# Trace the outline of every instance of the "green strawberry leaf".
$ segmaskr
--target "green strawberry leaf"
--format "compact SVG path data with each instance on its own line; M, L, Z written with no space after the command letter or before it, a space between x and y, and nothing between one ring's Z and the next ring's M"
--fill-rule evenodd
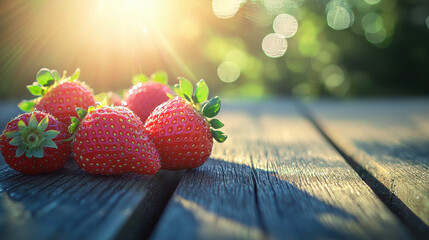
M22 140L21 141L21 137L16 137L12 139L9 143L11 145L15 146L19 146Z
M32 84L34 85L27 85L27 89L29 90L32 95L37 96L41 96L43 93L43 88L39 85L36 83Z
M42 145L45 147L56 148L56 149L58 148L54 141L50 139L44 139L44 142L43 140Z
M69 77L69 81L72 81L78 79L80 75L80 68L77 68L73 74Z
M49 130L45 132L44 133L44 137L47 139L52 139L58 136L60 132L55 130Z
M82 119L86 116L87 112L87 110L83 109L78 107L77 109L76 107L76 111L80 119Z
M216 96L208 101L202 108L203 115L209 118L215 117L219 112L221 107L221 103L219 98L220 97Z
M88 109L88 112L90 112L96 109L96 107L92 106L91 105ZM98 104L97 102L96 104Z
M11 131L4 133L5 134L2 134L8 138L13 138L17 137L20 133L16 131Z
M49 117L48 116L44 117L39 123L38 126L39 130L43 132L44 131L45 131L48 126L49 122Z
M167 73L160 71L156 72L151 75L151 80L157 82L161 83L165 85L169 84L168 83L168 77Z
M211 129L213 130L211 130L212 134L213 137L217 142L222 143L227 139L227 135L225 135L222 131L216 130Z
M21 101L18 105L18 108L25 112L29 112L33 110L34 109L35 101L33 100L25 100Z
M33 154L34 157L38 158L42 158L43 156L43 148L36 148L38 149L34 149Z
M132 80L132 84L135 85L139 83L139 82L143 82L141 83L148 81L148 77L144 74L140 74L133 76Z
M16 157L19 157L23 155L26 151L25 145L19 145L16 152Z
M195 95L193 97L194 102L197 103L201 103L205 101L208 97L209 93L209 89L207 85L203 79L202 79L197 83L195 91Z
M71 122L72 122L68 129L70 133L72 133L73 134L79 125L80 124L80 120L79 119L75 117L71 117Z
M21 132L23 130L27 127L23 120L20 120L18 123L18 127Z
M212 128L217 129L222 128L224 125L220 120L216 119L211 119L209 122Z
M54 69L55 70L51 70L51 74L54 76L56 81L58 81L62 78L61 77L58 71Z
M184 97L188 102L192 102L191 98L189 97L187 96L189 95L184 95Z
M38 124L38 122L35 116L34 115L33 113L30 118L28 123L28 127L35 128L37 128Z
M37 81L40 85L45 87L53 85L55 82L55 78L54 76L49 69L45 68L41 68L43 69L40 69L36 76Z
M191 102L190 99L192 98L193 90L193 86L191 82L185 78L181 77L179 77L179 86L181 91L183 95L186 99L187 100Z

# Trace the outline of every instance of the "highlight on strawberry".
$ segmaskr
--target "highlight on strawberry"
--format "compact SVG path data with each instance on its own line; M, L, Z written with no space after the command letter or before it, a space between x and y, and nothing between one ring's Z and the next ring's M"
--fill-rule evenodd
M51 70L43 67L36 75L36 80L38 80L31 85L26 86L32 95L37 96L37 98L30 100L25 100L18 104L18 107L25 112L33 111L34 110L43 111L51 114L60 121L68 125L71 123L70 116L77 116L75 110L78 107L86 109L90 106L95 106L95 100L92 91L85 83L78 80L81 71L78 69L70 76L66 78L66 72L64 72L62 78L56 70Z
M168 85L168 75L164 72L154 72L149 79L145 74L140 74L133 77L133 85L125 94L124 98L127 107L131 109L141 120L143 122L145 122L147 118L154 109L159 105L169 99L167 94L174 94Z
M79 108L76 110L78 117L73 117L69 130L73 135L73 158L80 168L89 173L108 175L134 172L139 174L152 175L158 171L161 165L158 151L153 143L148 137L141 121L132 111L125 107L112 107L99 105L98 107L91 107L87 110Z
M52 172L63 167L68 158L71 154L71 148L70 143L65 141L70 135L67 130L67 126L52 116L46 113L38 111L22 114L13 119L6 125L5 129L0 137L0 151L4 158L6 163L12 168L22 173L29 174L36 174Z
M174 97L170 95L171 99L157 107L146 120L145 127L150 136L157 148L161 158L161 168L166 169L175 170L193 168L200 166L205 163L211 154L213 143L213 138L220 143L225 141L228 137L221 131L217 130L225 125L219 120L213 118L219 113L221 106L221 101L217 96L207 101L209 90L204 80L199 81L194 89L190 81L184 78L179 78L180 83L175 85L175 90L178 97Z

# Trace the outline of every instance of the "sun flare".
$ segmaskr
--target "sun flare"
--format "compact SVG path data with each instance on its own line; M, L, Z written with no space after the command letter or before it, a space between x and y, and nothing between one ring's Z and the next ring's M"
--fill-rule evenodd
M139 73L150 73L159 70L167 70L172 76L186 76L192 79L194 78L191 68L186 64L184 58L191 53L202 31L202 24L205 20L205 16L211 16L200 12L201 4L191 4L193 1L155 0L97 0L93 1L79 0L63 2L50 0L33 2L19 1L12 1L0 4L0 14L4 16L1 24L9 26L2 34L0 40L7 51L3 54L3 60L9 63L3 66L4 74L3 78L10 78L7 74L10 70L21 72L17 69L25 69L31 71L25 64L39 65L34 68L47 66L53 68L71 71L77 66L84 70L82 77L101 91L111 88L125 88L129 83L132 75ZM7 21L9 12L24 13L20 21Z

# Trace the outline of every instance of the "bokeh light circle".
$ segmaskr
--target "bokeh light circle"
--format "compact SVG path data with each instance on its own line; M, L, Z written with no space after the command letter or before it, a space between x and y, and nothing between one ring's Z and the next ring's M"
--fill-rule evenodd
M373 33L369 32L365 32L365 36L368 41L373 44L379 44L385 41L387 37L387 33L385 28L383 27L380 31Z
M267 10L271 12L272 13L277 13L281 11L282 7L284 7L285 3L285 1L283 0L264 0L263 3Z
M297 31L298 27L298 23L295 17L289 14L279 14L274 20L273 24L273 28L275 33L283 35L285 38L289 38L293 36L294 36Z
M225 61L218 66L217 72L219 77L223 82L230 83L234 82L240 77L240 73L241 71L239 67L236 63L229 61Z
M375 33L380 31L383 27L383 21L382 17L378 14L373 12L369 12L371 13L368 13L363 16L361 21L362 27L365 31L366 32L371 33Z
M243 0L213 0L212 3L213 13L219 18L225 19L232 18L238 11Z
M331 0L326 4L325 9L326 13L328 13L330 9L336 6L339 6L347 9L351 9L354 5L352 1L350 0Z
M264 52L268 57L277 58L283 56L287 49L287 42L285 38L282 35L274 33L269 33L271 34L266 35L262 41L262 48Z
M343 83L345 79L345 75L343 70L338 66L334 64L331 64L324 68L322 72L321 73L321 77L325 85L325 86L328 90L332 90L338 87Z
M353 24L354 16L353 12L350 10L341 6L333 6L328 10L327 17L327 22L330 27L336 30L341 30L345 29L349 27Z

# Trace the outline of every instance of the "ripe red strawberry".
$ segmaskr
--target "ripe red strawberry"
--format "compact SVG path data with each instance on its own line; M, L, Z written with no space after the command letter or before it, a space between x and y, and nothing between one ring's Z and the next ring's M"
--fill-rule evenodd
M85 171L89 173L109 175L112 174L120 174L130 172L135 172L141 174L155 174L161 166L158 153L153 143L147 136L142 123L138 117L130 110L124 107L102 107L96 109L92 107L87 112L81 108L77 110L79 116L82 120L81 122L76 118L72 118L73 123L69 129L73 133L76 129L73 142L73 157L76 163Z
M158 72L152 75L152 80L145 82L139 82L127 91L124 98L128 108L129 108L144 122L153 110L159 105L169 99L166 93L172 94L171 90L167 85L167 77L165 73Z
M215 119L209 121L206 119L216 116L220 109L220 101L218 97L215 97L203 105L200 105L208 98L208 90L207 86L203 80L198 83L196 88L195 95L193 95L193 88L191 83L187 80L182 78L177 92L179 96L186 98L186 100L180 97L173 98L157 107L148 118L145 124L145 128L154 142L157 148L161 158L162 169L176 170L181 169L194 168L203 164L209 157L211 153L213 144L213 137L219 142L225 141L226 137L221 131L213 130L224 126L219 120Z
M38 81L27 87L32 94L40 97L30 101L24 101L19 104L20 108L25 111L31 111L35 109L49 113L56 117L60 121L68 125L71 124L70 117L77 116L75 109L78 107L86 109L90 106L95 105L95 100L91 90L86 84L77 80L80 73L79 69L70 77L59 79L59 75L55 70L51 70L44 68L39 71L36 77Z
M71 153L71 149L70 142L64 141L70 137L69 133L66 125L60 122L51 115L37 111L29 113L24 113L13 119L8 123L0 138L0 150L7 164L12 168L22 173L29 174L34 174L47 173L62 168Z

